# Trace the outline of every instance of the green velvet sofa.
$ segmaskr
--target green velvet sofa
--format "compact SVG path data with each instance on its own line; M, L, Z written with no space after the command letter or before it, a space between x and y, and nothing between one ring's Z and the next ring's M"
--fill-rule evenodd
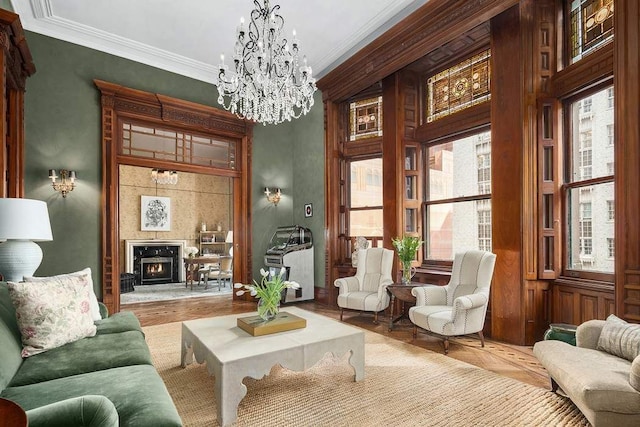
M22 345L14 308L5 282L0 282L0 397L13 401L22 407L27 413L30 427L47 426L181 426L182 422L163 382L152 364L151 356L138 319L131 312L121 312L106 318L106 311L102 306L103 319L96 322L97 334L24 359L21 355Z

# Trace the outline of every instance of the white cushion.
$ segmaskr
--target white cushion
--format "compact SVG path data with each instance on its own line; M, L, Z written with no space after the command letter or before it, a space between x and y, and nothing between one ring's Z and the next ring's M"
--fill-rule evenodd
M87 281L89 285L90 296L91 296L89 303L90 303L90 308L91 314L93 321L101 320L102 318L99 307L97 298L94 291L91 270L90 268L86 268L82 270L77 272L47 277L24 277L24 282L37 282L64 279L71 276L87 276Z
M22 356L27 357L52 349L88 336L94 336L96 332L96 327L92 319L90 311L90 296L88 280L83 274L49 281L7 283L10 296L16 311L16 320L22 336L23 349Z

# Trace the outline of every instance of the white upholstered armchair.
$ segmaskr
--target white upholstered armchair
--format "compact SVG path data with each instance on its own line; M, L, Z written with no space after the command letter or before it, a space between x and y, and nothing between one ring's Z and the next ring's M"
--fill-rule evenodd
M416 298L416 305L409 310L409 317L414 325L413 337L416 337L419 327L444 339L445 354L448 353L448 337L467 334L478 333L480 338L482 347L484 347L484 337L482 332L489 299L489 293L496 257L493 253L481 251L469 251L455 255L450 282L445 286L437 286L433 285L413 288L412 293Z
M341 309L340 318L342 321L344 309L374 312L374 323L378 323L378 312L387 308L389 304L389 296L386 290L387 286L393 283L391 273L394 255L393 251L382 248L372 248L359 251L358 256L357 272L355 276L336 279L334 285L340 289L337 299L338 305Z

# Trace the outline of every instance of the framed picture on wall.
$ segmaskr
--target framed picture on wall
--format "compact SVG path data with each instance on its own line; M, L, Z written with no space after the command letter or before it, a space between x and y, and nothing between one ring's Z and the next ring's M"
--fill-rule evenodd
M305 217L312 217L313 215L313 208L311 203L304 205L304 209Z
M141 231L171 231L171 213L170 198L166 197L148 196L141 196Z

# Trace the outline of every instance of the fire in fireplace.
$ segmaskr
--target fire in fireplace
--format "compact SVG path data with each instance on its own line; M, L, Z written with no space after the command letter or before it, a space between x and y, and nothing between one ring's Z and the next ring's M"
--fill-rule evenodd
M173 259L166 257L151 257L149 258L143 258L141 261L142 266L141 268L142 276L141 280L142 284L151 284L151 282L156 282L161 281L164 283L171 281L173 266Z

